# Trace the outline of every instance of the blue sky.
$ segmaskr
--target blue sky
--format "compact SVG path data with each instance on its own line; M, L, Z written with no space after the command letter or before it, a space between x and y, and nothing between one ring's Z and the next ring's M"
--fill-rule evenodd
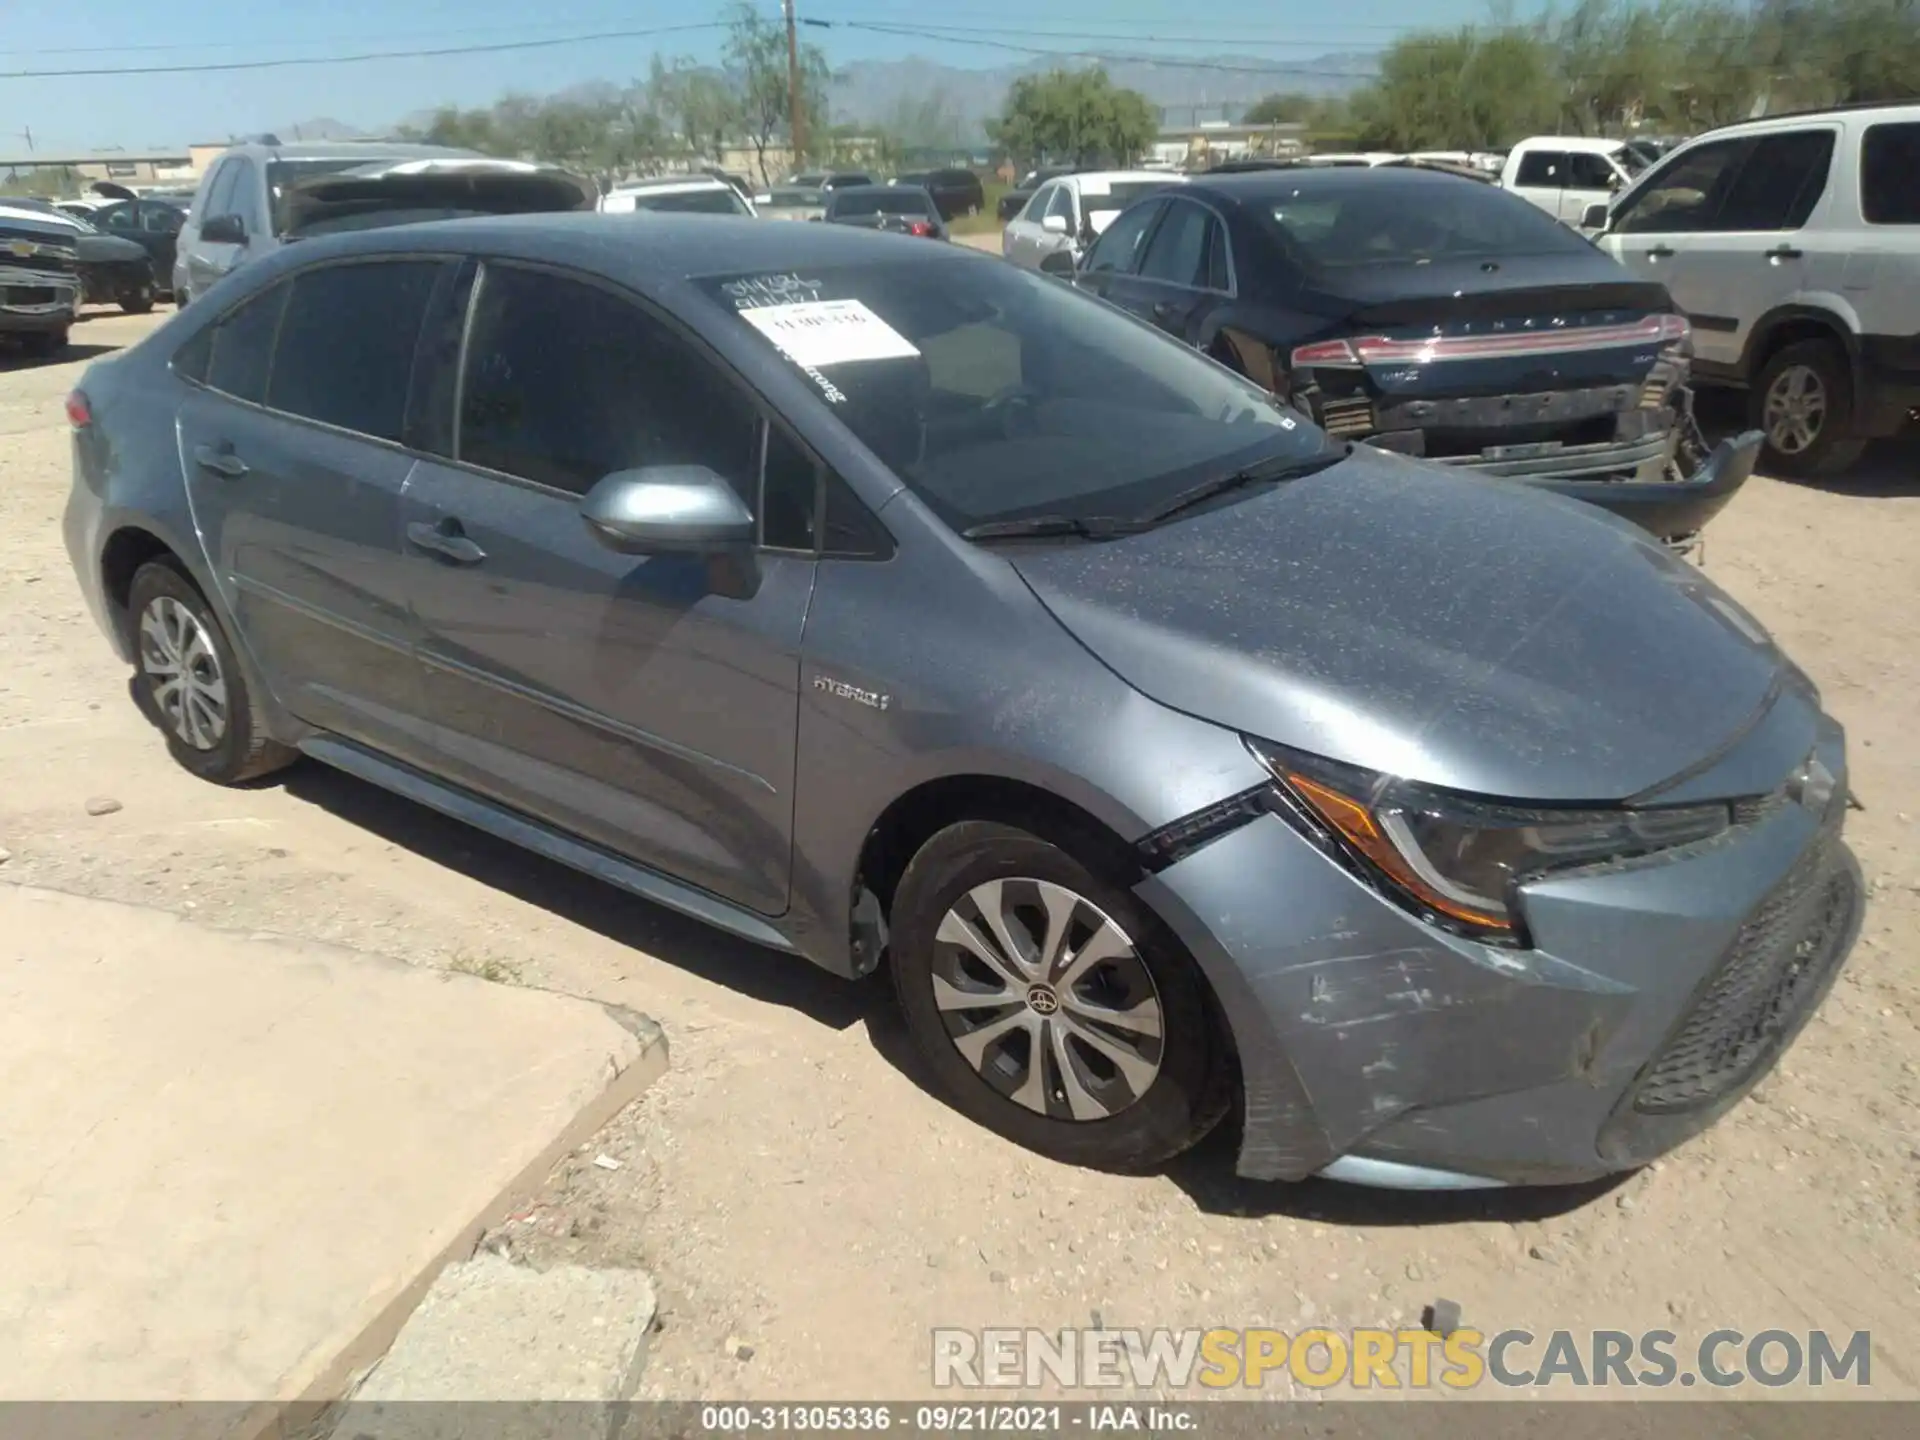
M256 0L61 0L0 0L0 154L24 151L29 127L36 151L182 145L323 116L375 127L438 104L482 105L511 90L541 94L593 79L621 81L643 74L653 53L715 58L722 33L716 28L529 50L222 72L19 78L19 72L162 67L512 42L715 22L726 0L550 0L533 7L506 0L340 0L300 7ZM944 25L975 39L1050 49L1097 48L1132 53L1224 53L1301 61L1326 52L1377 48L1405 28L1467 22L1489 14L1488 0L1345 0L1339 5L1268 0L1253 6L1196 7L1186 0L860 0L798 0L802 17L908 26ZM839 28L809 34L834 63L919 55L957 66L987 68L1026 58L1011 51L966 43ZM756 0L756 7L777 18L779 0Z

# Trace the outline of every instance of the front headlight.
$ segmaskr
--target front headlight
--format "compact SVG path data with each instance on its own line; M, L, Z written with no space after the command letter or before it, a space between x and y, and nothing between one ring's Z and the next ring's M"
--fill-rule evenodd
M1513 896L1521 884L1554 871L1638 857L1714 838L1734 824L1730 806L1717 804L1602 810L1512 806L1448 793L1248 740L1249 748L1274 776L1286 806L1422 918L1476 939L1501 944L1523 944Z

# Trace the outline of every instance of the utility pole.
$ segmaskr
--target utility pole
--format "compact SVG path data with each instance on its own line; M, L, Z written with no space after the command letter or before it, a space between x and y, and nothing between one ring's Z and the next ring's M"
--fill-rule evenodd
M793 168L797 170L802 167L806 141L797 47L795 5L794 0L783 0L782 8L785 22L787 43L790 138Z

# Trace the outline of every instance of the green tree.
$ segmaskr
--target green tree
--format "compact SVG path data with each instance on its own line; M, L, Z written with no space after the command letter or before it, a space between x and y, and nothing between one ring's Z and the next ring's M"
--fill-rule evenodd
M1266 96L1249 108L1241 118L1245 124L1310 124L1317 118L1321 104L1315 97L1294 93L1274 93Z
M656 55L653 60L646 89L651 106L691 156L718 160L728 137L742 132L740 97L723 74L683 56L669 64Z
M1555 129L1561 108L1561 84L1550 39L1535 28L1516 26L1481 32L1473 29L1406 36L1383 55L1378 81L1354 98L1354 115L1359 143L1369 148L1404 150L1451 148L1481 149L1507 144L1526 135Z
M1055 161L1083 166L1099 163L1128 164L1151 143L1159 125L1154 107L1139 92L1114 86L1103 68L1079 70L1057 69L1042 75L1022 77L1011 86L1000 116L988 125L990 139L1010 156L1028 162Z
M788 54L784 29L747 4L738 4L730 11L724 53L739 104L738 116L753 147L762 176L768 179L767 153L777 140L791 141ZM828 116L827 89L830 75L823 51L809 43L798 48L800 116L809 136L819 133L824 141ZM805 156L796 152L792 158L797 166Z

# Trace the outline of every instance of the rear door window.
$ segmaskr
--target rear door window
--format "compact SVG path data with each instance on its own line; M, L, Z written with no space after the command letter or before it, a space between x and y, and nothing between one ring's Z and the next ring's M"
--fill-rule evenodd
M1735 232L1796 230L1804 226L1825 189L1835 146L1834 132L1828 128L1762 136L1755 142L1731 183L1712 225L1716 231Z
M1565 188L1568 157L1562 152L1543 150L1530 150L1523 153L1515 181L1516 185L1534 188Z
M441 265L438 261L387 261L325 267L296 276L280 326L266 403L272 409L394 443L401 442L414 358L423 320Z
M291 286L284 281L248 301L218 323L214 333L212 351L205 378L209 386L234 398L258 404L264 401L277 332Z
M1089 273L1133 274L1142 241L1166 206L1164 201L1147 201L1124 212L1111 223L1088 255L1084 268Z
M1155 231L1140 265L1141 276L1185 287L1196 287L1204 283L1212 219L1210 213L1198 205L1170 200L1166 219Z
M1715 229L1715 216L1750 142L1742 140L1729 140L1696 146L1672 159L1617 211L1612 228L1617 233L1683 233Z
M1863 216L1870 225L1920 225L1920 123L1878 124L1869 128L1864 136L1861 161L1861 189Z

